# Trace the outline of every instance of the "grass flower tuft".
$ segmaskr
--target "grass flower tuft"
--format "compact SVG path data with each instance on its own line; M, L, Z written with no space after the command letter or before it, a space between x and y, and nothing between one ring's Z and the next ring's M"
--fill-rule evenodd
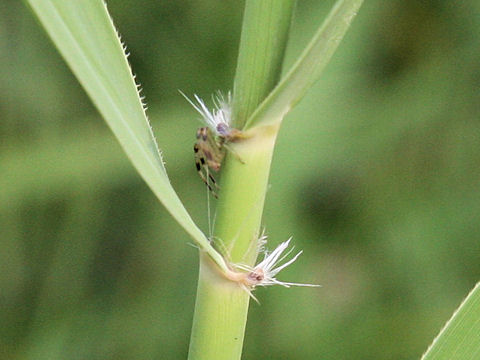
M283 242L270 252L265 248L266 240L266 236L262 236L259 240L260 251L264 253L264 257L262 261L253 267L242 264L234 265L240 270L245 271L239 282L245 289L249 293L252 298L256 300L252 293L256 286L265 286L280 285L288 288L291 286L314 287L320 287L320 285L279 281L275 276L281 271L296 261L303 251L299 251L298 253L288 260L286 260L293 251L295 247L291 247L288 251L286 251L290 244L291 238Z
M180 92L191 105L199 112L202 117L202 119L211 130L218 136L228 137L231 131L231 119L232 115L231 106L231 93L228 92L226 99L219 90L216 95L212 95L213 102L215 106L214 110L209 110L202 99L198 95L194 94L194 96L196 103L188 98L181 90Z

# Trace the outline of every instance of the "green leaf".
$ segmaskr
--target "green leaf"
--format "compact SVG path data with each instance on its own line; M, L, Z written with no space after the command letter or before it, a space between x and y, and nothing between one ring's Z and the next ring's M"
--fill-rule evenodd
M308 45L299 58L289 71L265 100L254 112L247 122L245 128L249 128L259 125L272 125L281 122L283 118L301 99L306 92L320 76L323 70L328 63L356 15L363 1L364 0L338 0L325 21L320 27Z
M422 360L450 360L454 359L469 360L480 359L480 283L477 284L446 324L422 358Z
M76 1L54 0L26 0L58 49L117 138L134 166L158 198L177 221L192 237L201 248L206 251L221 268L227 270L226 264L220 254L213 249L203 233L195 224L187 212L170 183L159 151L146 115L144 105L139 95L137 85L130 69L124 50L105 5L102 0L80 0Z

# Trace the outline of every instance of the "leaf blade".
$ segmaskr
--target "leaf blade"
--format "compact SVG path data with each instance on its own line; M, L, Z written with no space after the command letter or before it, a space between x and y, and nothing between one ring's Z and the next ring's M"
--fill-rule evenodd
M480 281L468 295L457 309L449 321L448 321L422 357L422 360L446 360L454 359L471 360L478 359L480 355Z
M203 233L195 224L179 199L169 180L159 151L145 112L145 107L139 94L138 88L124 52L124 47L120 40L104 3L97 0L65 1L61 0L26 0L37 16L53 42L115 135L134 166L157 197L176 220L196 242L224 270L228 270L223 258L211 245Z
M306 91L317 81L323 70L330 60L357 13L364 0L338 0L332 9L327 18L319 28L312 39L298 59L286 75L282 78L280 82L260 105L246 122L245 129L251 128L254 126L267 126L280 123L285 115L300 101Z

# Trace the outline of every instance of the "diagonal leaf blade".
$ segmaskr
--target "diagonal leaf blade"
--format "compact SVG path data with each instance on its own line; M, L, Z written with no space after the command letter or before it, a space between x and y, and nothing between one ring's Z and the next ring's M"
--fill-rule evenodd
M81 0L75 1L53 0L26 0L37 16L55 45L119 141L130 160L157 197L177 221L192 237L201 248L206 251L222 269L227 270L227 266L219 253L215 251L200 229L194 223L170 183L159 151L145 112L145 107L139 94L138 88L126 57L124 47L119 38L103 1L99 0Z
M306 92L320 76L323 70L330 60L357 13L364 0L338 0L332 9L327 18L319 28L316 33L299 58L280 82L260 105L246 122L245 129L260 125L272 125L281 122L283 118L301 99Z
M474 360L480 358L480 283L478 283L455 312L450 320L449 320L423 356L421 360L449 360L453 359Z

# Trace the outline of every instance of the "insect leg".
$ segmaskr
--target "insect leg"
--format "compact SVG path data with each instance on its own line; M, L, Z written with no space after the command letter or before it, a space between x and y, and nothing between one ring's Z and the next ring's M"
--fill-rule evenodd
M209 178L216 188L220 188L219 187L214 178L210 173L204 157L196 143L194 146L196 170L204 183L215 198L219 197L210 184ZM203 173L205 172L207 176Z

